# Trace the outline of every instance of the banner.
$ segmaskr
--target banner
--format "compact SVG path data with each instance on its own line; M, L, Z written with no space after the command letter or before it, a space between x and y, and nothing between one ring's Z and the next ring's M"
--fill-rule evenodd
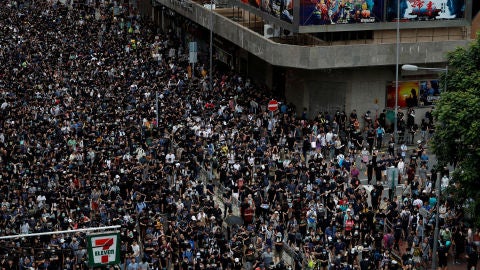
M300 25L317 25L340 24L363 23L370 23L383 21L384 5L384 1L380 0L300 0Z
M414 20L435 20L456 19L465 17L464 10L465 12L465 0L388 0L386 18L387 16L387 21L395 21L397 18L397 1L400 1L400 19L405 21Z
M104 265L119 264L120 262L120 233L108 233L104 234L87 235L87 247L89 263L89 267L95 267Z

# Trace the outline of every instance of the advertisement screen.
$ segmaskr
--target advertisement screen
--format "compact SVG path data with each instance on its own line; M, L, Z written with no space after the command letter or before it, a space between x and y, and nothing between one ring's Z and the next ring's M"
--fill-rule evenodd
M400 19L408 21L413 20L436 20L455 19L464 18L465 4L465 0L387 0L386 21L395 21L397 17L397 1L400 1Z
M398 82L398 106L402 108L415 107L419 106L419 81L407 81L405 82ZM387 97L386 104L387 102L387 107L391 108L395 108L395 83L393 82L387 86Z
M321 25L340 24L363 23L370 23L383 21L384 5L382 0L300 0L300 24L304 26L309 25Z

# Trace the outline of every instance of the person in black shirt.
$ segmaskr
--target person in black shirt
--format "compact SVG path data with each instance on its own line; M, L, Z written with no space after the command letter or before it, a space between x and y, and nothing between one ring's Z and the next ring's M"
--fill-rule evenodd
M465 253L465 243L466 239L465 236L462 231L461 227L455 227L453 235L454 249L455 253L454 251L455 258L454 256L455 263L459 263L458 261L460 256L464 251Z
M370 194L371 198L371 203L373 210L377 210L378 208L379 203L381 195L381 193L377 187L378 186L374 186L374 190L373 188Z
M375 179L378 185L379 180L380 182L381 180L381 167L380 169L379 164L380 160L378 160L378 157L376 152L374 152L372 156L372 161L371 159L372 164L375 174Z
M360 262L360 269L362 270L366 270L375 269L375 265L374 264L367 255L365 258L364 256Z
M402 226L401 221L397 222L394 228L394 236L395 240L394 245L394 249L399 250L399 241L401 240L402 236L403 229Z
M394 138L393 136L392 136L389 141L388 144L388 151L389 155L394 156L395 143Z
M446 270L448 266L448 258L447 260L448 252L448 248L445 243L445 240L444 242L443 239L439 241L438 249L437 253L438 257L438 268L441 269Z
M413 257L411 253L408 250L403 254L402 259L402 260L404 267L403 269L412 269L413 265Z
M366 168L367 166L367 176L368 184L370 184L373 177L373 170L374 168L372 160L371 160L367 163Z
M467 249L467 257L466 255L467 261L467 268L468 270L475 269L478 263L478 257L479 257L476 245L470 245Z
M375 138L375 130L372 128L370 128L367 133L367 141L369 149L368 149L371 154L373 149Z

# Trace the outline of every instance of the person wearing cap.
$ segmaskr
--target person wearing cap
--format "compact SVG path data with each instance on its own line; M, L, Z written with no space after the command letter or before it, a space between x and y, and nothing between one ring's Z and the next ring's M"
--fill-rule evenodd
M283 248L284 244L283 240L283 236L282 232L278 231L277 232L275 236L275 240L274 247L275 247L274 252L274 263L277 264L279 263L281 258L282 258Z
M241 259L237 257L233 259L232 268L234 270L241 270L243 265Z

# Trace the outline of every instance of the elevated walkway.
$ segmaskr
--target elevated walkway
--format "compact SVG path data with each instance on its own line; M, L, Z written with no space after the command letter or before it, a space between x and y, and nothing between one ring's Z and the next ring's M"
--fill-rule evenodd
M160 4L175 11L180 15L186 17L209 30L210 26L210 18L213 17L213 32L218 35L274 66L314 70L321 69L328 69L383 66L396 65L396 44L391 42L394 38L391 29L383 29L378 25L378 33L383 35L372 41L360 40L353 42L330 42L326 43L319 40L302 38L288 37L286 44L278 43L278 39L268 39L263 36L263 28L259 27L261 23L251 14L228 11L224 8L220 8L220 12L216 11L210 17L210 9L196 2L169 0L155 0ZM407 63L423 63L423 64L444 62L446 54L458 47L465 47L471 40L460 30L463 26L459 23L458 27L437 28L433 30L424 29L412 30L410 36L402 35L400 47L400 64ZM431 34L427 35L431 31L444 33L438 38Z

